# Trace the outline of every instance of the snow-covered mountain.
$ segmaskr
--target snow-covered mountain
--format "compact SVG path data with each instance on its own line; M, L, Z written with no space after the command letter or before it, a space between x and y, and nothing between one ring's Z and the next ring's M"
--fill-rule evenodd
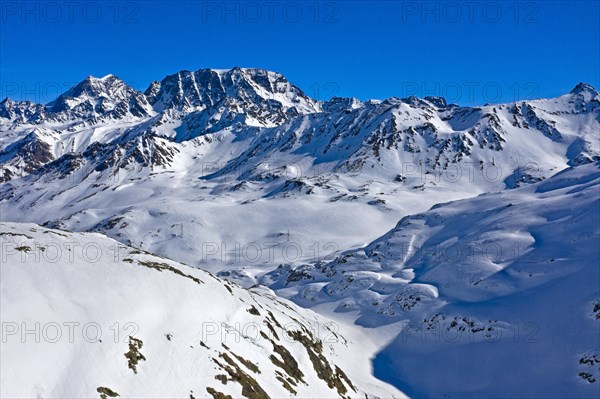
M154 81L148 88L145 93L149 101L157 111L163 114L152 127L152 131L159 135L167 135L178 141L188 140L204 134L218 132L230 128L243 126L270 127L277 126L298 115L317 112L319 108L319 103L305 95L303 91L286 80L281 74L261 69L237 68L226 70L201 69L195 72L183 71L167 76L160 82ZM179 125L174 132L160 127L165 124Z
M102 79L88 78L45 108L5 101L0 124L0 176L6 183L0 186L0 204L8 220L33 222L80 231L99 231L128 244L138 246L196 266L206 266L198 242L217 243L218 247L241 248L258 242L263 248L282 245L288 238L301 246L304 259L364 244L393 227L394 219L425 210L436 203L537 182L568 166L584 164L600 159L600 93L584 83L559 98L463 108L437 97L361 101L336 97L326 102L313 101L279 74L258 69L237 69L182 71L151 84L142 96L111 75ZM127 104L137 105L124 114L108 111L109 117L97 116L105 104ZM23 114L40 114L46 117L23 122ZM68 122L56 116L68 112ZM274 262L284 261L279 250ZM317 242L321 250L310 249ZM81 111L93 108L92 115ZM227 224L227 230L214 227ZM256 284L254 276L247 283Z
M558 163L582 164L599 158L598 138L600 95L593 87L580 82L570 93L555 99L528 101L480 107L460 107L437 97L397 99L361 102L355 99L334 98L326 102L319 102L310 98L280 74L260 69L233 68L228 70L181 71L151 84L143 95L112 75L101 78L89 77L47 105L5 100L0 104L0 127L2 134L2 173L4 180L28 174L42 164L65 155L81 154L91 145L101 144L114 152L145 135L151 141L160 136L178 145L200 147L185 151L167 163L136 159L134 163L151 168L155 166L171 169L178 163L210 157L218 143L227 142L227 153L214 153L221 165L216 172L222 175L241 168L250 172L244 177L255 178L262 165L300 163L312 171L318 164L320 172L362 172L371 167L385 178L396 178L404 163L415 162L426 172L444 170L459 162L484 164L493 163L508 167L520 163L538 162L541 176ZM44 156L30 161L19 155L15 148L26 145L27 140L43 148ZM129 164L129 160L119 160L116 168ZM90 159L89 163L102 163L106 159Z
M15 176L31 173L41 166L63 155L83 151L92 143L109 141L123 133L122 126L135 125L156 114L143 94L133 89L114 75L109 75L102 78L88 77L45 106L26 101L17 102L7 99L0 103L0 128L3 146L0 156L3 166L0 172L0 181L9 180Z
M278 297L288 298L310 312L286 302L301 323L333 321L343 327L347 342L360 342L365 349L350 345L322 355L345 372L358 390L342 392L307 375L314 356L300 363L308 385L292 384L270 359L271 352L246 341L230 351L269 370L270 383L240 360L234 367L222 356L225 379L249 382L244 375L252 376L270 396L287 396L291 391L271 377L280 375L299 396L361 396L360 392L387 397L401 394L372 379L370 374L413 396L505 397L516 396L594 397L600 377L597 337L599 304L600 92L583 82L561 97L465 108L436 97L360 101L353 98L311 99L280 74L259 69L237 68L226 70L181 71L153 83L141 94L113 76L86 79L47 105L7 100L0 103L0 221L38 224L5 224L21 241L62 234L84 247L86 240L102 246L124 244L135 258L97 267L101 275L67 280L101 296L121 297L109 309L30 284L53 300L93 308L93 317L118 318L150 313L149 307L135 308L138 300L129 295L153 295L148 303L161 309L182 307L186 315L207 297L219 303L224 286L234 289L234 304L225 316L203 308L197 317L245 322L257 316L265 326L272 322L258 307L259 316L236 311L256 299L263 306L281 310ZM192 359L183 346L167 353L178 335L189 336L189 326L176 311L176 332L163 332L156 321L146 330L154 342L166 334L173 335L152 350L157 358L180 356L188 367L172 366L187 383L190 365L221 367L207 356ZM142 266L164 263L183 271L178 262L212 272L185 270L211 287L207 294L190 293L187 278L160 265L135 291L122 281L145 270ZM135 376L124 379L95 368L85 383L96 384L95 374L108 376L105 387L126 396L141 392ZM206 396L207 386L239 398L242 387L229 382L218 388L198 379L193 396ZM47 391L60 397L75 386L58 383ZM120 365L117 346L101 355ZM162 288L155 290L166 274L180 282ZM34 304L14 294L15 308ZM293 341L294 349L284 345L295 358L304 342ZM153 368L146 377L167 385ZM90 278L112 283L91 288ZM442 335L441 342L426 338L430 332ZM84 259L77 269L96 268ZM22 278L28 284L37 276L32 272ZM173 259L161 261L144 251ZM73 360L74 368L89 370ZM74 356L67 349L60 358Z
M15 124L22 124L37 120L42 120L46 118L46 109L43 105L29 101L14 101L9 98L5 98L0 104L0 116L5 124L7 121L11 121Z
M285 119L285 112L294 115L318 111L318 103L306 96L303 91L289 82L281 74L261 69L241 68L237 67L229 70L201 69L195 72L183 71L167 76L161 82L153 81L144 94L156 110L175 109L185 112L190 112L214 107L235 105L243 113L250 117L258 118L262 110L271 112L282 111L281 119ZM265 124L269 121L260 121Z
M3 260L1 269L2 331L1 363L2 373L0 384L2 397L86 398L93 397L153 397L208 398L243 397L254 398L285 397L404 397L398 390L370 376L368 360L369 349L355 331L346 336L344 328L290 302L276 297L266 289L245 290L205 272L129 247L98 234L69 233L29 224L1 223L0 236Z
M136 117L141 118L151 116L153 111L146 97L141 93L130 87L114 75L108 75L102 78L97 78L90 76L48 104L47 109L54 114L59 114L54 118L67 120L77 118L81 118L91 121L99 118L114 119L121 119L127 117Z
M517 189L481 195L475 198L436 205L427 212L405 217L389 232L362 248L346 252L330 262L283 265L263 277L261 283L298 303L334 317L339 314L371 329L373 335L390 325L396 325L397 337L382 349L374 361L375 375L395 385L413 397L441 397L445 395L460 397L598 397L600 381L600 163L566 169L545 181Z

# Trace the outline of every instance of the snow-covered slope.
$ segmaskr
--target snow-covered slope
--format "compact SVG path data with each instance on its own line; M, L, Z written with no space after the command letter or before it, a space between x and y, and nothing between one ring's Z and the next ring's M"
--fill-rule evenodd
M600 390L600 163L566 169L543 182L519 189L481 195L475 198L437 205L427 212L403 218L394 229L365 247L345 253L333 261L301 265L286 265L267 275L261 282L304 306L352 320L372 330L374 336L382 326L394 325L399 336L374 359L375 375L394 384L414 397L441 397L445 395L460 397L597 397Z
M285 242L298 243L302 253L297 260L306 261L365 244L392 228L395 220L412 213L424 211L436 203L537 182L570 165L586 164L598 159L600 152L600 93L584 83L559 98L479 107L460 107L435 97L365 101L336 98L324 103L313 101L279 74L258 69L236 69L181 71L151 85L145 95L154 108L147 118L128 115L116 120L81 117L77 121L62 124L49 117L41 123L24 122L16 116L27 112L11 103L10 118L0 118L0 161L5 182L0 188L0 205L6 220L33 222L80 231L100 231L116 239L196 266L211 267L213 271L239 269L227 278L240 277L239 283L253 285L259 272L245 268L249 265L261 268L284 261ZM97 83L117 79L111 76L78 85L61 98L105 98L105 84ZM244 249L259 244L264 255L232 265L231 259L243 259ZM115 90L115 101L127 97L129 90ZM204 251L198 243L218 246L217 250ZM233 249L238 255L223 257ZM266 255L275 247L275 257Z
M371 348L365 346L360 334L349 334L339 325L272 295L265 289L245 290L202 271L122 245L99 234L70 233L29 224L0 223L2 330L0 393L2 397L78 398L119 395L123 397L149 398L168 397L223 398L227 395L252 398L283 397L403 397L400 391L371 377L368 355Z

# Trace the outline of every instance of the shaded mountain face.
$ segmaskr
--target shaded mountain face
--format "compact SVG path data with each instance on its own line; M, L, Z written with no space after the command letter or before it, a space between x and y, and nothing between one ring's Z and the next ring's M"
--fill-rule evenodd
M2 169L2 175L0 175L0 182L11 180L13 176L13 172L22 173L33 173L41 167L54 160L54 155L50 145L47 139L53 140L52 132L46 132L35 129L24 137L8 146L0 152L0 161L13 167L6 167Z
M156 110L173 109L184 111L200 110L221 105L225 101L238 104L242 110L251 114L254 107L274 110L279 109L295 114L315 112L318 110L317 102L305 95L302 90L292 84L281 74L261 69L234 68L230 70L223 70L201 69L195 72L183 71L167 76L160 82L153 82L146 91L145 95Z

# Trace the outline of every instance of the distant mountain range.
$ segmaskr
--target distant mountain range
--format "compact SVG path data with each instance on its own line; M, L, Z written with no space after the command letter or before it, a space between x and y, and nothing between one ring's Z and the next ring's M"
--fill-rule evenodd
M163 168L199 155L206 156L201 150L182 153L181 144L187 141L196 146L231 135L244 144L236 147L235 156L218 156L225 167L218 170L221 175L241 166L250 171L263 163L280 163L281 158L297 160L309 157L316 163L326 163L328 171L355 171L392 162L413 161L421 163L428 169L447 168L449 164L461 161L485 162L503 157L495 153L534 152L540 141L572 165L599 159L599 149L592 134L598 127L597 112L600 107L600 94L592 87L581 82L569 93L556 99L529 101L479 107L460 107L437 97L372 100L364 103L352 98L333 98L326 102L314 100L280 74L260 69L233 68L229 70L202 69L194 72L182 71L152 83L143 95L113 75L100 78L89 77L46 105L6 99L0 103L0 127L3 137L0 156L1 178L5 181L32 173L50 162L59 160L51 168L74 157L99 169L106 167L119 168L132 164ZM526 148L514 149L515 145Z

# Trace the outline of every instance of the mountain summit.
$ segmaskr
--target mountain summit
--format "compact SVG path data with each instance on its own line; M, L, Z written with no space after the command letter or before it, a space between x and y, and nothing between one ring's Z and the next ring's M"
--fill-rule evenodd
M592 86L591 85L584 82L580 82L572 89L570 93L573 94L578 94L584 92L589 92L594 94L598 94L598 91Z
M198 111L204 110L210 107L225 107L245 112L258 119L264 118L262 122L274 124L279 122L284 118L286 113L294 115L317 112L319 108L316 101L310 98L300 89L291 83L281 74L261 69L235 67L228 70L202 69L192 72L185 70L166 77L160 82L153 82L144 93L157 112L167 109L174 109L185 112Z
M108 116L114 119L118 119L128 116L140 118L152 115L153 111L145 96L131 87L114 75L110 74L102 78L90 76L61 95L55 100L47 104L48 110L53 113L63 114L66 119L81 117L99 117Z

